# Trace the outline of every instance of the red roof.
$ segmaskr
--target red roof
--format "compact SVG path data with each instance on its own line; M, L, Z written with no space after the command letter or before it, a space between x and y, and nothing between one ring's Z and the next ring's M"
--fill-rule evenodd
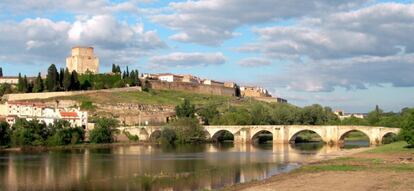
M60 115L63 117L78 117L77 113L75 112L62 112L61 110Z

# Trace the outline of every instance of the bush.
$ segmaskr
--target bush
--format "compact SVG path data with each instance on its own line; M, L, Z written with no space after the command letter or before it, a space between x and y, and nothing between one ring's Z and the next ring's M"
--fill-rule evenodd
M176 133L174 129L167 127L166 127L162 129L161 136L161 144L173 144L175 142L177 137L176 138Z
M131 141L135 142L139 141L139 139L138 135L131 135L131 133L127 131L123 131L124 135L127 136L128 140Z
M84 110L88 110L91 111L96 109L96 107L97 106L93 105L92 101L82 101L81 106L80 104L80 108Z
M401 124L401 130L399 136L404 140L411 146L414 146L414 108L404 111L403 114Z
M198 123L197 119L191 118L181 118L177 120L170 124L172 129L174 129L176 136L176 141L174 142L181 143L188 143L201 142L206 140L206 136L204 130L204 128Z
M110 143L114 141L114 134L117 133L116 127L117 127L119 123L118 121L114 119L104 118L98 118L96 122L96 127L92 130L90 131L90 135L89 139L91 143Z
M0 145L9 145L10 143L10 135L11 131L8 123L4 122L0 122Z

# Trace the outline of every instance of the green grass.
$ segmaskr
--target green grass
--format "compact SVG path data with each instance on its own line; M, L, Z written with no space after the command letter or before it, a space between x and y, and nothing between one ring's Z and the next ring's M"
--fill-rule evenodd
M382 145L376 148L366 151L366 153L391 153L406 152L410 152L414 154L414 149L407 148L408 144L406 142L400 141L399 142L395 142L390 144Z
M229 106L246 106L250 104L261 103L260 101L248 99L242 99L235 97L193 93L191 92L180 91L170 90L151 90L148 92L141 91L119 92L103 92L72 96L61 97L50 99L46 99L51 101L56 99L65 100L71 100L76 101L79 103L88 103L92 102L94 105L99 104L131 103L136 104L140 104L163 105L175 106L181 104L184 99L188 99L193 104L197 106L203 106L208 104L217 106L219 108L223 109Z
M402 154L402 156L414 156L414 149L406 148L407 144L404 142L396 142L389 144L380 146L371 150L364 152L370 157L343 157L326 161L320 163L314 164L308 166L304 166L295 172L310 172L333 171L370 171L379 172L383 171L406 172L414 172L414 163L404 163L403 161L399 161L399 157L398 156L391 160L387 160L379 157L386 155ZM372 159L370 155L370 154L372 154ZM376 155L381 154L383 155Z

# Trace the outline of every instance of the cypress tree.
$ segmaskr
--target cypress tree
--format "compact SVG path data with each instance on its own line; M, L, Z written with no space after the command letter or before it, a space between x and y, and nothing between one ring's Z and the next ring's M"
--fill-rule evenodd
M27 87L29 86L28 81L26 75L25 75L23 79L22 86L22 92L27 93L28 93L29 88Z
M117 65L116 68L116 73L117 73L121 74L121 70L119 65Z
M48 69L48 71L46 81L46 87L49 92L51 92L56 91L59 87L59 75L55 65L53 63Z
M127 65L126 70L126 77L130 77L129 69Z
M3 77L3 71L1 66L0 69L0 77Z
M34 84L33 88L33 92L37 93L38 92L42 92L44 91L44 87L43 80L40 73L39 73Z
M64 81L65 69L64 68L60 68L59 79L59 87L62 89L64 89L63 82Z
M66 68L65 72L64 70L63 83L63 87L65 91L70 91L72 86L71 81L72 83L72 77L71 72L70 74L68 68Z
M22 92L23 90L23 78L21 77L21 73L19 73L18 80L17 88L18 92Z
M116 73L116 68L115 64L112 64L112 73Z
M76 71L72 71L71 78L70 80L71 88L69 89L74 90L79 90L80 88L80 84L77 72Z

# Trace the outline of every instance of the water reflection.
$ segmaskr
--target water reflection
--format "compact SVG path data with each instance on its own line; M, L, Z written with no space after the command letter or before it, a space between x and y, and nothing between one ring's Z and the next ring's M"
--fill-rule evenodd
M281 144L273 144L257 145L225 143L227 144L187 145L166 147L149 145L143 146L124 146L107 148L62 150L37 153L0 153L0 190L187 190L214 189L240 182L263 179L278 173L293 169L300 163L312 159L325 157L323 155L339 149L338 147L329 147L322 144L299 144L295 145Z

